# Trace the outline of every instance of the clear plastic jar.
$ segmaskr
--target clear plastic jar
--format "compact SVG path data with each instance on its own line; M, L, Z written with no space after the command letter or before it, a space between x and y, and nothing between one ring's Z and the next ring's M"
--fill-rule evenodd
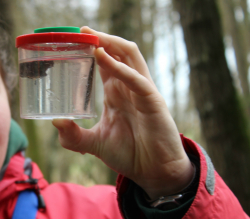
M55 28L44 28L36 29L34 34L28 34L17 37L16 42L16 46L18 49L19 73L20 105L20 117L26 119L49 119L62 118L75 119L96 117L95 108L95 64L94 51L98 43L98 37L92 35L80 33L80 29L75 27L59 27Z

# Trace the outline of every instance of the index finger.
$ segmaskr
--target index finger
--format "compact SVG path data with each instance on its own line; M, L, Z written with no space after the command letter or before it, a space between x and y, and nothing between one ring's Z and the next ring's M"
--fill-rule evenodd
M133 68L146 77L152 82L153 82L146 63L136 44L133 42L129 41L117 36L113 36L108 34L96 31L86 26L85 26L81 28L81 33L86 33L95 35L99 37L99 47L103 47L108 54L112 56L115 55L120 57L122 62L123 62L132 68Z
M136 56L141 55L138 49L136 49L136 47L135 43L132 42L124 39L120 37L107 34L102 32L96 31L86 26L83 26L81 29L81 33L86 33L95 35L99 37L99 47L103 47L105 50L105 51L111 55L116 55L122 58L128 56ZM135 53L130 54L131 50L137 50L133 52Z

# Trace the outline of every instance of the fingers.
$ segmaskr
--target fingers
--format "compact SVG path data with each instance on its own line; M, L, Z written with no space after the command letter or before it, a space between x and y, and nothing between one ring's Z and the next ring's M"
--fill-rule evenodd
M95 52L95 54L98 65L110 75L120 80L132 91L141 96L146 96L151 94L157 90L147 78L140 74L135 70L129 67L123 63L117 61L106 53L103 48L98 48ZM104 76L101 77L105 77L105 74Z
M95 133L90 130L87 130L79 127L73 120L61 119L53 119L52 124L58 129L59 133L59 141L62 146L67 149L74 151L79 152L83 154L87 152L93 154L95 154L94 150L95 140L94 142L95 136L94 138Z
M136 49L136 45L135 44L131 42L116 36L108 35L108 34L96 31L88 27L85 26L81 28L81 33L85 33L92 34L98 36L99 40L99 45L100 47L104 47L106 52L117 55L120 57L124 57L123 58L129 55L130 56L135 56L140 55L140 53L138 49ZM131 51L136 52L132 54Z
M110 35L90 29L90 28L85 26L81 28L81 33L86 33L95 35L99 37L99 46L104 48L105 50L110 56L114 57L118 56L122 62L133 68L146 77L152 82L153 82L145 61L136 44L132 42L126 40L119 37Z

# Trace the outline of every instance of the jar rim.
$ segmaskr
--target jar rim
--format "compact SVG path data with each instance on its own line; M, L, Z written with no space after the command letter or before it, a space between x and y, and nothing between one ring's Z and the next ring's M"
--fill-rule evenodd
M18 48L24 46L28 44L32 44L49 43L84 43L93 45L98 46L99 44L99 38L96 36L91 34L81 33L58 32L47 32L45 33L38 33L21 35L16 38L16 48Z

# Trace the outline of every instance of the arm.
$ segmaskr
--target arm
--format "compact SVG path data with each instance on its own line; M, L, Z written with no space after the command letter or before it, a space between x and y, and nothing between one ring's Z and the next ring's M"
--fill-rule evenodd
M124 218L134 219L156 218L160 219L162 218L189 219L204 218L202 219L221 218L233 219L235 218L250 219L244 212L239 202L215 170L211 161L205 150L199 145L193 141L181 135L183 145L187 153L193 155L199 159L199 175L197 189L193 198L190 199L183 203L180 207L170 210L163 211L161 210L150 208L144 200L142 195L137 195L137 197L133 197L134 193L139 193L140 189L132 185L130 180L119 174L117 187L118 195L118 202ZM128 210L134 207L133 212Z
M142 56L135 43L130 42L121 38L95 31L87 27L82 27L81 32L97 35L100 40L100 48L96 49L95 54L104 86L104 109L100 121L91 129L87 130L80 127L72 121L68 120L54 120L53 123L59 130L59 139L62 146L70 150L82 153L89 153L98 157L111 168L122 175L122 179L120 179L119 193L121 194L124 182L128 179L133 181L137 185L152 199L177 193L183 190L192 181L194 174L194 169L185 151L188 147L182 142L175 124L170 114L163 98L158 91L151 77L145 61ZM205 199L211 196L217 199L220 196L213 196L205 190L205 186L199 182L198 192L192 205L187 214L194 216L195 215L190 213L197 202L199 206L200 199ZM214 209L207 202L203 202L207 207L204 212L206 214L209 210ZM206 168L203 161L201 167ZM202 154L198 153L201 160ZM192 218L200 218L196 216Z
M111 168L117 172L122 174L132 180L138 185L144 189L152 200L162 195L168 195L180 191L189 184L194 174L194 170L183 148L179 134L175 124L170 114L163 98L158 91L150 75L147 65L135 43L125 40L121 38L98 32L86 27L82 27L81 32L97 35L100 41L100 48L96 49L95 55L100 71L104 87L104 109L100 120L92 129L88 130L81 128L72 121L68 120L54 120L53 123L59 130L59 139L62 146L68 149L82 153L89 153L98 157Z

